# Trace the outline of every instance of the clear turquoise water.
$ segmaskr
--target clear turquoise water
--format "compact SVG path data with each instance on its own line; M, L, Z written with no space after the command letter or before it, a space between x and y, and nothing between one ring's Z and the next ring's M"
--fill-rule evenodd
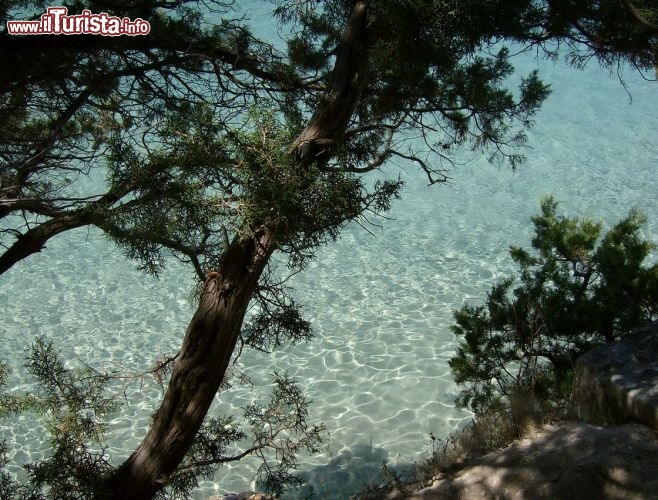
M214 410L239 415L241 407L268 393L271 372L286 371L297 379L313 402L309 421L324 421L331 435L325 454L305 459L302 470L320 498L344 498L379 478L381 461L403 466L421 458L430 450L430 432L443 437L469 415L452 407L456 391L447 364L456 344L450 331L451 311L466 302L480 303L493 282L511 271L507 251L510 244L528 245L531 229L529 217L537 212L540 197L553 193L568 215L590 215L613 224L634 205L649 214L645 234L658 242L658 136L658 83L646 81L630 69L623 72L632 101L615 76L593 66L582 71L521 55L516 64L522 74L537 66L554 89L529 135L528 162L514 174L506 167L490 166L479 152L464 155L465 165L451 171L451 183L427 188L424 178L403 162L387 168L391 176L401 172L407 182L406 193L372 236L357 226L347 228L339 242L321 249L315 262L291 281L317 336L310 344L283 349L269 356L247 351L238 366L254 380L253 388L239 388L225 395ZM65 358L135 372L149 367L161 356L175 353L194 309L188 297L192 284L190 272L173 261L159 281L139 274L98 231L84 229L56 238L45 250L0 278L0 354L19 368L23 351L35 336L44 334L54 339ZM111 450L117 462L137 445L162 394L149 380L131 386L126 411L112 417ZM3 435L13 443L17 463L41 457L44 449L43 434L27 416L1 428ZM249 489L256 463L245 461L220 470L213 482L206 482L196 496ZM260 31L274 30L269 18L256 16L254 22ZM18 390L28 385L20 370L13 378Z

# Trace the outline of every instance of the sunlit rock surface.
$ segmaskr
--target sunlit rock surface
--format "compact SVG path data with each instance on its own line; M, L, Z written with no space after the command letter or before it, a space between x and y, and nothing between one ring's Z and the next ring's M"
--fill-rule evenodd
M650 326L639 330L623 340L596 348L581 357L577 362L572 397L572 409L576 416L591 423L602 425L619 424L634 420L658 430L658 321Z
M502 450L475 459L454 474L441 474L431 485L410 494L392 494L387 497L392 500L449 499L454 500L495 499L535 500L539 499L554 500L628 499L645 500L658 498L658 441L656 432L641 424L633 423L620 426L601 427L581 422L567 422L556 425L547 425Z

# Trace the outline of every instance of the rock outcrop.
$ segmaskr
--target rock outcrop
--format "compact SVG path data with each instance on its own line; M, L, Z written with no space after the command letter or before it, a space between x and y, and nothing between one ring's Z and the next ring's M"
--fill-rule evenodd
M654 322L651 326L638 330L623 340L602 346L587 353L580 358L576 365L571 403L573 412L576 417L597 425L615 425L635 420L658 431L658 322Z
M580 500L603 499L646 500L658 498L658 441L656 432L643 425L635 423L610 427L601 427L581 422L567 422L556 425L547 425L501 450L470 460L468 465L454 474L440 474L431 485L410 494L395 493L381 496L393 500L448 499L459 500L485 499L544 500Z

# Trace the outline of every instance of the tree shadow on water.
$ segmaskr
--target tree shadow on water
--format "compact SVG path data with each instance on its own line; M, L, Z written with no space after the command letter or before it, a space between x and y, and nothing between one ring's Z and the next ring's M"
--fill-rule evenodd
M382 448L377 448L368 443L358 443L348 449L344 449L332 457L328 463L315 467L300 474L307 483L299 489L285 495L285 499L345 500L370 488L374 488L394 479L394 476L405 478L412 469L412 464L395 462L391 463L388 456L388 451Z

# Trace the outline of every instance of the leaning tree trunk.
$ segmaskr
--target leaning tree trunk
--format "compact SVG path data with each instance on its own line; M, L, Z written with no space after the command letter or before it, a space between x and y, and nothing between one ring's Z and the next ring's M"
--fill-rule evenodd
M281 242L276 240L276 228L271 228L246 239L235 239L226 250L217 272L210 275L204 286L202 299L189 325L163 401L144 440L108 480L107 487L117 500L148 499L165 486L166 478L175 472L191 445L219 388L228 366L239 335L249 302L258 284L258 280L272 253ZM291 148L302 170L312 163L324 162L329 158L341 140L360 97L364 85L367 56L367 19L365 2L357 2L342 38L336 60L331 84L321 99L313 116Z
M272 233L265 231L249 239L234 240L227 250L219 269L210 274L204 286L199 306L189 325L163 401L153 420L152 426L139 446L110 479L109 487L116 499L148 499L164 486L167 477L173 473L184 457L203 421L226 372L237 341L246 311L261 274L274 248Z

